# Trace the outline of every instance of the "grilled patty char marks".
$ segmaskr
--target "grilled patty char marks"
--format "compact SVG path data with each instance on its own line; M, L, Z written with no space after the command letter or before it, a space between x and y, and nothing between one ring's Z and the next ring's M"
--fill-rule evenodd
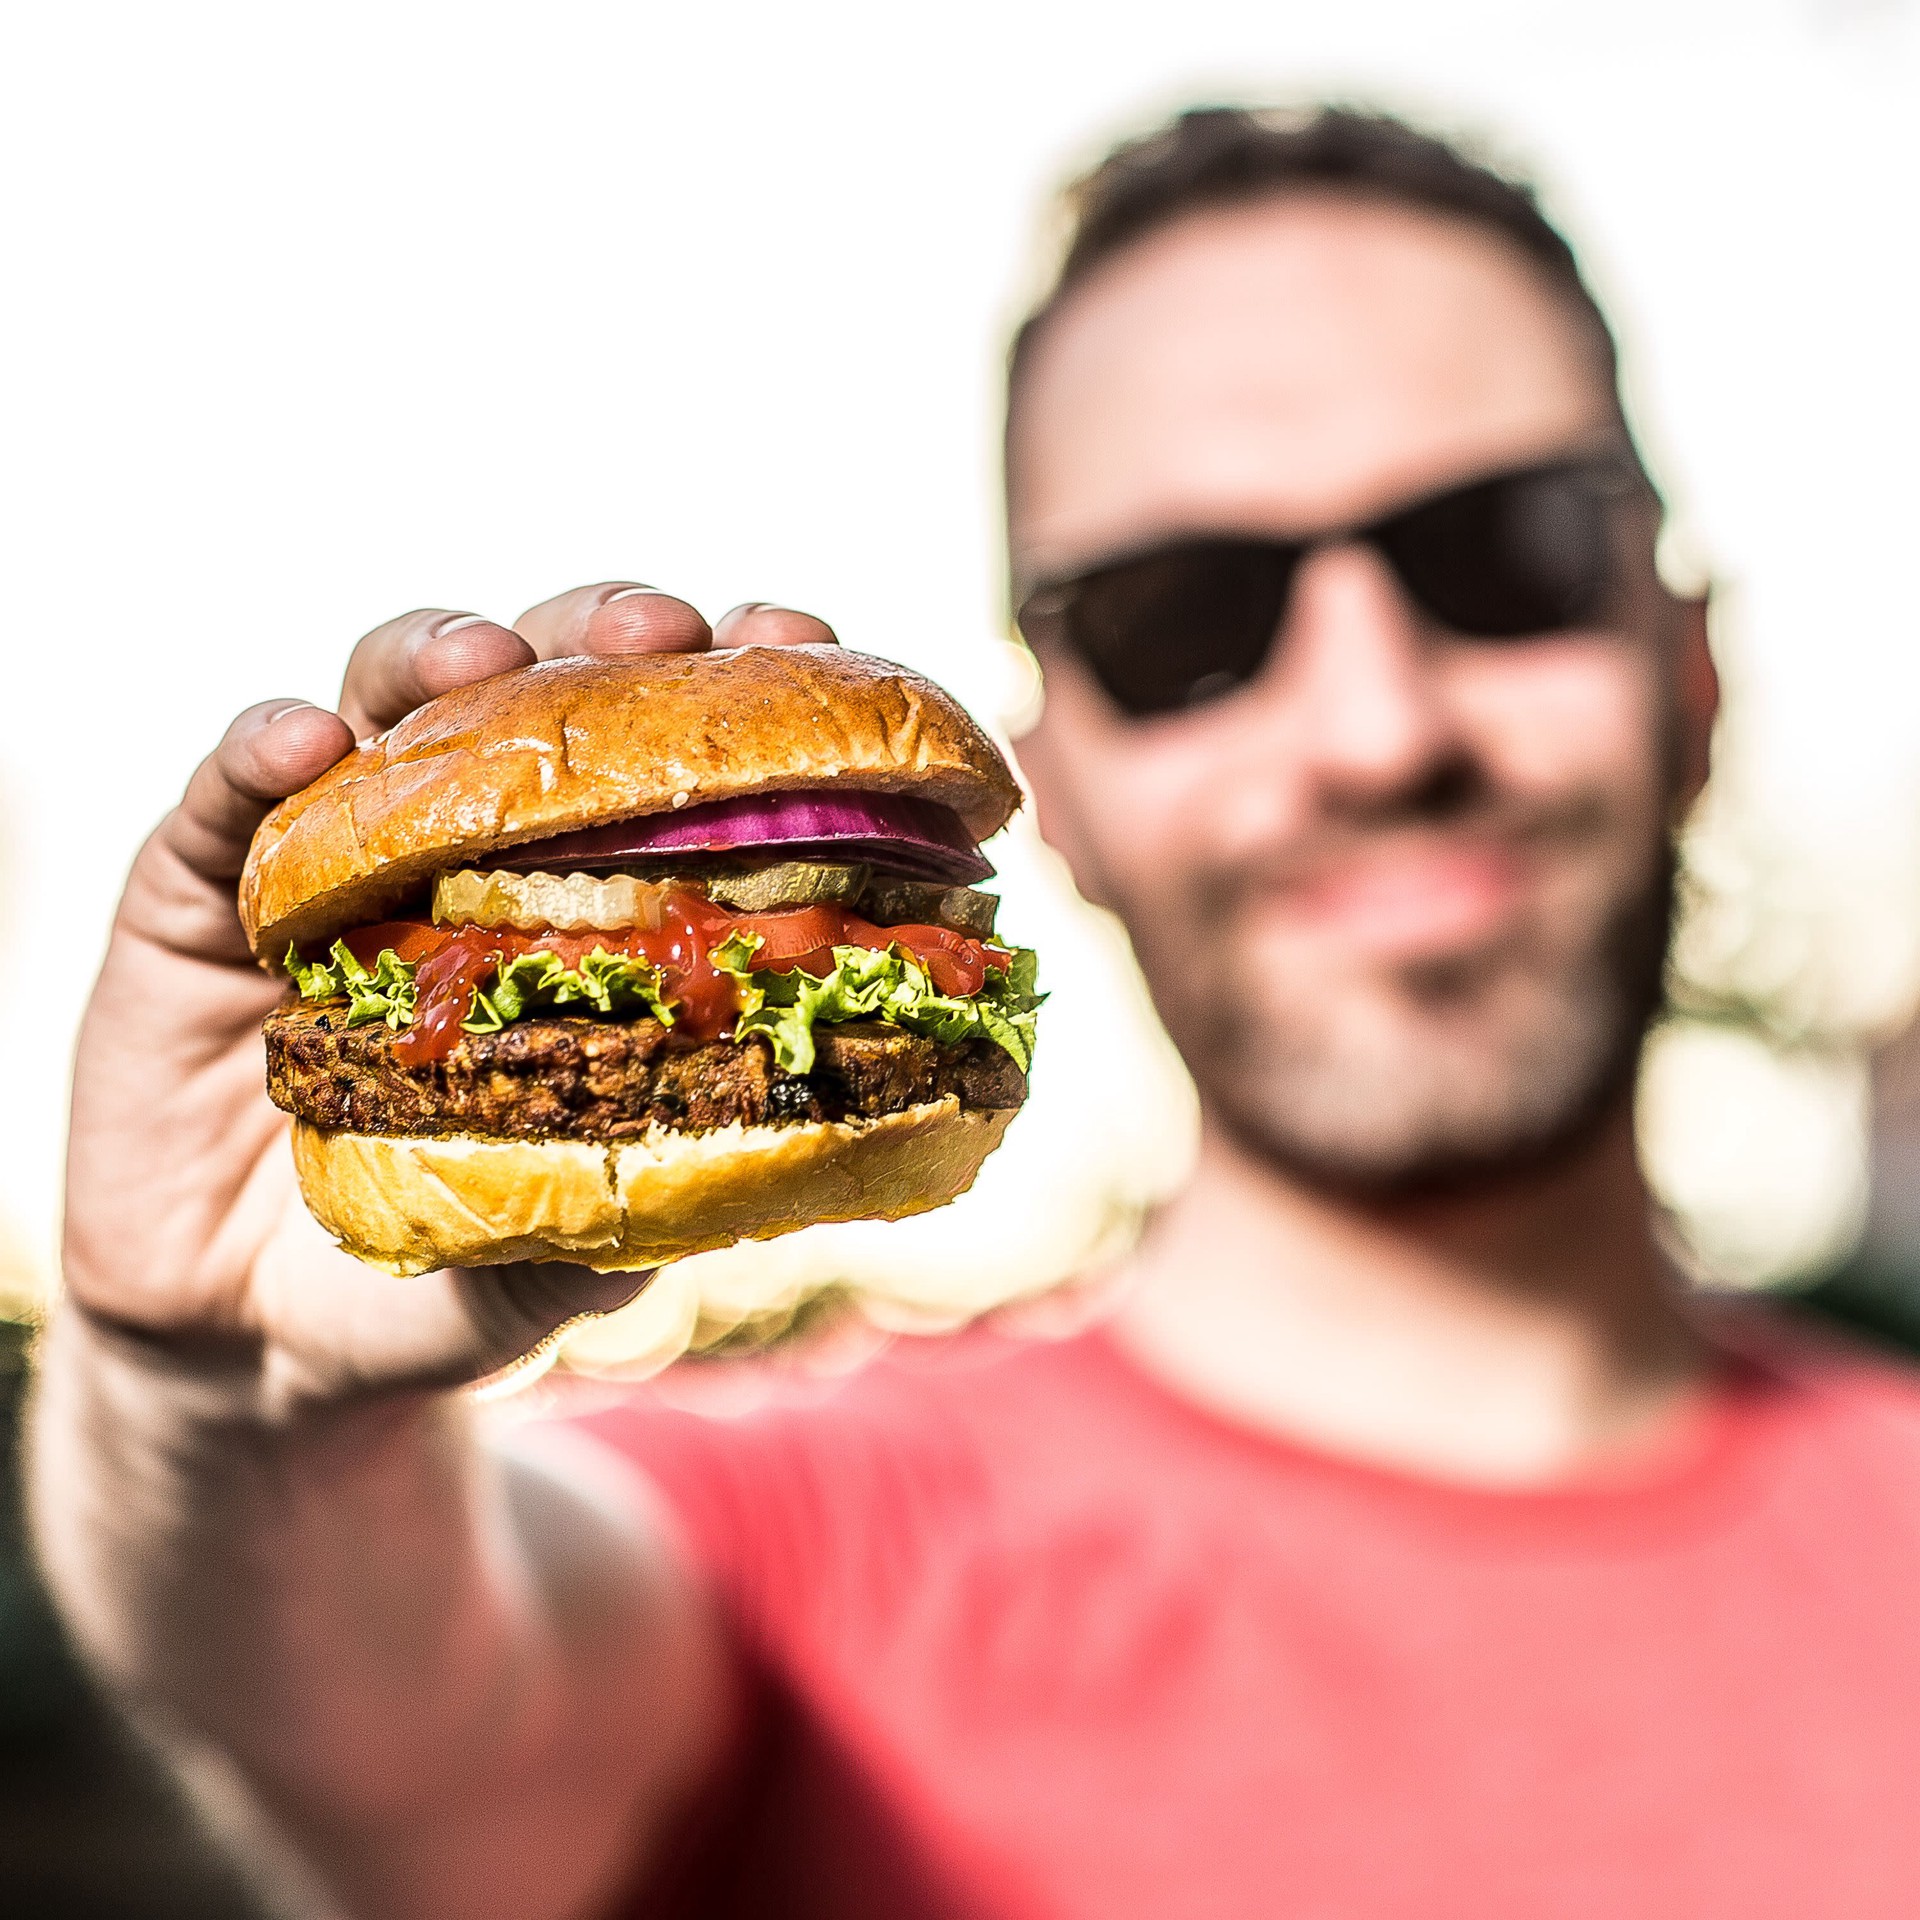
M395 1034L379 1023L346 1030L343 1005L291 1003L265 1021L268 1091L276 1105L318 1126L371 1134L478 1134L497 1137L614 1140L639 1136L655 1125L694 1133L728 1125L876 1117L954 1093L966 1107L1016 1109L1026 1097L1025 1075L1001 1048L982 1040L951 1048L876 1021L816 1028L817 1066L803 1078L779 1070L764 1039L687 1043L653 1019L532 1018L491 1034L467 1034L445 1060L409 1066L394 1059Z

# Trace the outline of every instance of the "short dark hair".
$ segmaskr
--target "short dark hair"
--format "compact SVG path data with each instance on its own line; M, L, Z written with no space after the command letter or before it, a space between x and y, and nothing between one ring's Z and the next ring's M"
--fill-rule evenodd
M1009 358L1008 407L1042 331L1064 300L1104 262L1156 231L1197 212L1288 194L1333 194L1406 207L1470 223L1509 241L1536 268L1593 339L1601 373L1619 409L1617 348L1611 326L1582 273L1571 245L1540 209L1535 187L1458 146L1388 114L1325 104L1297 110L1212 106L1189 109L1152 131L1125 141L1066 189L1061 199L1068 222L1068 241L1051 285L1014 335Z

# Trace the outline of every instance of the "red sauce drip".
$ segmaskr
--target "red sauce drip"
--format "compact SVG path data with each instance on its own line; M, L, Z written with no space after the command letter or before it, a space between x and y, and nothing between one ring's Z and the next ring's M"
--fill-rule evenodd
M675 1012L675 1032L698 1042L727 1033L738 1011L736 983L710 964L709 954L738 929L762 937L755 965L775 972L797 968L822 977L831 971L833 946L902 947L916 956L940 993L963 997L980 991L989 966L1004 968L1012 958L1006 950L935 925L876 926L834 905L818 905L751 915L732 914L697 893L676 891L665 896L661 927L572 932L440 927L423 920L392 921L352 931L344 940L361 964L373 967L384 948L416 967L417 1006L414 1021L395 1041L395 1057L407 1065L444 1059L457 1046L476 991L502 963L524 954L549 951L574 968L595 948L646 960L661 970L664 996Z
M472 1008L474 989L485 984L504 958L512 957L492 939L458 935L419 961L415 977L418 996L414 1021L395 1041L394 1054L403 1064L414 1065L445 1058L460 1043L462 1022Z

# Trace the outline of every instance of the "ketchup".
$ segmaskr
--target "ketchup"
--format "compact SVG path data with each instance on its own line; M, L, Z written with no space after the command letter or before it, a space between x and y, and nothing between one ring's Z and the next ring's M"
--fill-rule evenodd
M500 966L526 953L552 953L573 970L595 949L648 961L661 973L662 996L674 1011L676 1031L698 1042L727 1033L738 1011L737 982L711 964L709 954L736 931L761 937L752 964L758 969L829 974L837 944L883 949L896 944L914 955L940 993L964 998L980 991L989 966L1006 968L1010 952L936 925L877 926L835 905L822 904L750 915L732 914L696 892L675 890L663 897L661 926L572 932L439 926L419 919L391 921L351 931L343 939L357 960L371 969L385 948L415 968L416 1008L413 1022L394 1042L395 1059L410 1066L444 1059L458 1044L475 994Z

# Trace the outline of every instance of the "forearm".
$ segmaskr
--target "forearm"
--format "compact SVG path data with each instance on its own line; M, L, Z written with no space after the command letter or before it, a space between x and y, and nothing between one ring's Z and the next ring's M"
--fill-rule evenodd
M575 1912L592 1884L614 1872L693 1748L689 1703L655 1666L662 1646L699 1636L641 1541L573 1502L571 1574L561 1586L523 1550L496 1463L475 1444L466 1407L451 1397L412 1393L297 1413L265 1405L260 1360L242 1351L193 1357L103 1329L69 1308L48 1335L36 1412L31 1486L42 1553L68 1618L90 1659L136 1711L212 1743L231 1757L259 1803L355 1914L473 1912L476 1893L518 1914Z

